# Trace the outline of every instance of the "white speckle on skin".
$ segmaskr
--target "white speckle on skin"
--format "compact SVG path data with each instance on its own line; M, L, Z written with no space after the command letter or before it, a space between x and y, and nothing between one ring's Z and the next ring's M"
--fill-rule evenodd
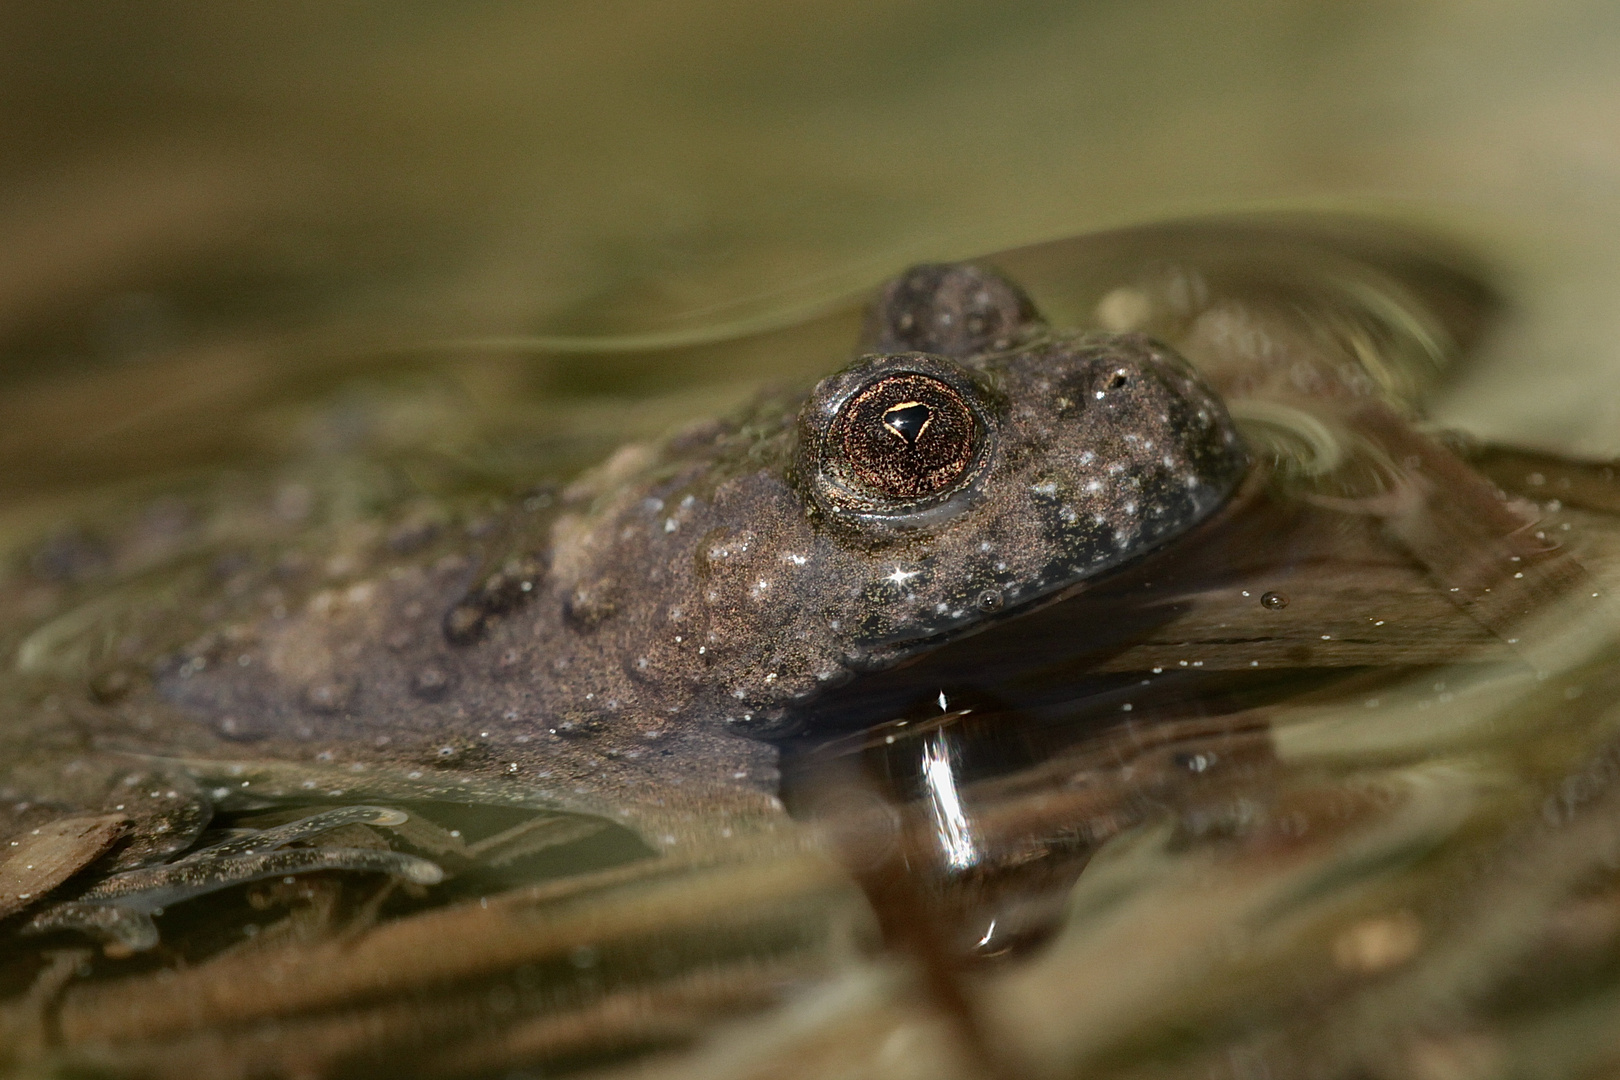
M914 570L910 571L897 567L884 579L898 586L903 586L913 579L921 575L921 571Z
M675 518L671 517L665 520L663 528L665 533L672 533L678 530L678 523Z
M785 553L782 557L782 561L789 563L796 566L802 566L807 564L808 560L806 556L795 553Z
M1090 493L1100 492L1102 489L1102 485L1100 481L1094 479L1087 482L1084 487L1084 490Z
M1057 490L1057 485L1052 481L1045 481L1036 485L1032 485L1031 490L1037 494L1050 497L1055 495Z

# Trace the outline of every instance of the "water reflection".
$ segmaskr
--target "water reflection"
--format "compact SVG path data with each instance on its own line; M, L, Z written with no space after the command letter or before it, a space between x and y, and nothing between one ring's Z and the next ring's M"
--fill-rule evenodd
M939 732L928 740L923 751L922 772L940 845L948 868L958 872L971 868L979 859L973 840L973 829L964 811L957 787L953 740L945 732Z

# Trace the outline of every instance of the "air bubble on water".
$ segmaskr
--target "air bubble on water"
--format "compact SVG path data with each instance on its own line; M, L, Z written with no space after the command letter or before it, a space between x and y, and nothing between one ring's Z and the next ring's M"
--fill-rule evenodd
M1270 610L1280 610L1286 607L1289 602L1288 598L1280 592L1268 591L1262 595L1260 601L1262 606Z

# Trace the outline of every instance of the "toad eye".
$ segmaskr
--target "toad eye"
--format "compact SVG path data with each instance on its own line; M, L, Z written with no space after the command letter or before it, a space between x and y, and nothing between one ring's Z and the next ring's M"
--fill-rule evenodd
M970 469L983 436L976 417L958 389L921 373L902 373L879 378L851 396L834 417L827 432L824 462L835 465L852 486L878 498L909 502L929 498L951 490Z
M912 352L867 356L821 382L800 412L796 475L805 492L830 519L882 532L928 528L977 503L982 480L995 458L1002 399L976 372L937 355Z

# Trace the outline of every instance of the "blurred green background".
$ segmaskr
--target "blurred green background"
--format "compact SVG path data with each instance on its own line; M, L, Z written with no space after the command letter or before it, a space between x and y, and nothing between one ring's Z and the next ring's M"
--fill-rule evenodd
M968 0L698 0L205 2L14 0L0 8L0 372L13 386L89 367L225 349L374 347L446 340L590 337L600 346L698 337L791 318L923 258L952 257L1167 216L1256 207L1352 208L1411 220L1465 240L1496 266L1515 305L1513 322L1440 407L1441 416L1487 433L1599 455L1620 452L1620 6L1601 0L1249 0L1245 2Z

